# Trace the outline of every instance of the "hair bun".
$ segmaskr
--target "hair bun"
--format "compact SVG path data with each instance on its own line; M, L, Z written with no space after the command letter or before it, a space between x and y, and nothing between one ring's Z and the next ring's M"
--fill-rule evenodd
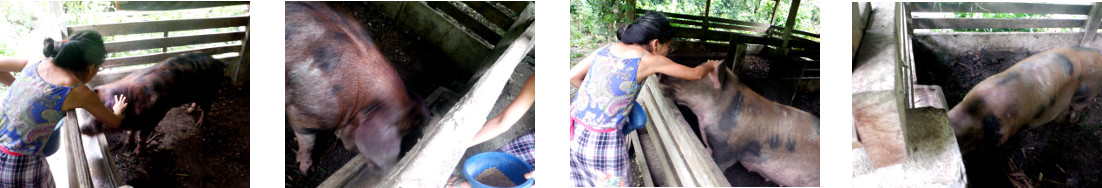
M59 50L57 47L61 45L57 43L51 38L46 38L43 43L44 45L43 51L43 55L47 57L54 57L58 54Z

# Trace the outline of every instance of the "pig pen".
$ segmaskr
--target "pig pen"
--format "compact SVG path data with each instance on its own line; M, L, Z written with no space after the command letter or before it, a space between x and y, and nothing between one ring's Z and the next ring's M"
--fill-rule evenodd
M969 90L985 78L1000 72L1031 55L1054 48L1066 46L1079 46L1097 49L1102 46L1096 34L1102 16L1100 3L1079 5L1020 3L963 3L957 4L905 3L908 33L913 35L907 43L913 44L913 55L915 83L926 85L937 85L943 87L945 100L950 108L958 104ZM1093 97L1090 104L1080 115L1080 123L1076 124L1051 122L1034 129L1023 129L999 147L974 151L963 156L967 178L977 185L1007 187L1102 187L1102 182L1097 177L1102 174L1102 161L1097 160L1102 154L1102 139L1099 135L1102 129L1102 102ZM1087 19L1033 19L1029 20L993 19L958 20L912 16L912 12L964 12L1058 14L1081 15ZM942 32L916 31L916 29L981 29L985 28L1003 29L1024 28L1072 28L1063 30L1040 32ZM972 8L977 6L987 8L981 10ZM974 21L964 25L964 21Z
M485 45L492 41L510 39L504 36L476 38L447 38L457 36L472 37L462 31L440 34L441 28L426 30L410 24L410 20L419 20L435 24L446 24L452 27L463 19L447 20L437 15L408 18L409 14L436 12L428 7L456 6L449 4L414 2L372 3L356 2L331 2L330 5L345 10L347 14L360 22L397 72L408 89L423 100L432 115L404 136L400 153L404 161L419 150L416 145L430 139L425 136L433 131L430 125L440 122L465 94L477 88L476 84L494 61L483 61L493 49ZM388 172L375 172L362 169L364 159L353 152L343 148L331 131L319 132L312 156L316 161L306 174L299 173L295 159L297 144L290 128L285 126L286 143L285 180L287 187L368 187L383 184ZM514 97L526 80L534 71L534 51L522 53L523 60L508 70L515 70L505 87L496 89L502 92L490 115L496 115ZM471 151L481 151L488 147L498 147L518 136L534 129L532 109L513 129L481 145L472 147ZM501 4L515 9L516 2ZM448 176L442 174L440 185ZM480 50L477 54L465 50ZM478 1L470 4L482 5ZM520 11L525 8L522 1ZM453 170L447 170L447 174L452 174ZM399 164L393 172L403 165ZM457 39L452 41L439 40Z
M1102 100L1094 99L1088 107L1082 112L1080 124L1062 124L1051 122L1037 128L1020 131L1003 145L997 148L976 151L963 156L969 180L979 184L1002 187L1029 185L1043 187L1095 187L1102 186L1102 181L1096 177L1102 176L1102 161L1097 160L1102 156L1102 135ZM915 51L916 62L923 62L916 66L918 83L942 86L945 90L945 97L949 106L955 106L971 88L987 77L1000 72L1029 56L1048 49L1026 47L1003 49L981 48L963 51L959 54L939 53L931 50L928 45L935 45L915 39Z
M225 81L212 87L220 88L218 96L213 102L213 108L207 110L205 126L198 127L194 125L197 114L184 114L180 108L172 109L159 124L152 138L149 153L136 156L131 154L132 149L119 148L121 134L109 130L106 134L85 135L79 133L77 126L65 126L61 132L64 140L58 153L48 159L52 164L55 180L60 187L115 187L126 185L145 187L206 187L220 185L246 187L249 182L248 154L249 114L248 68L249 64L249 17L247 11L243 15L231 16L219 16L68 26L59 21L48 24L64 37L79 30L96 30L105 37L106 52L113 55L105 60L102 71L86 85L91 87L115 81L146 66L176 55L193 52L203 52L229 65L225 70ZM247 6L248 2L125 2L115 4L116 12L111 16L128 16L147 14L151 11L175 11L228 6ZM68 112L63 121L67 124L85 126L91 121L83 108ZM66 16L60 3L51 3L53 14L59 17ZM118 52L147 51L141 55L118 54ZM65 160L51 160L59 155Z
M803 65L781 58L771 58L767 56L747 55L744 59L742 65L737 68L740 81L756 92L763 95L769 100L794 107L817 116L819 115L819 84L817 79L811 79L798 82L785 79L798 76L798 72L792 72L800 69ZM769 182L755 172L751 172L740 164L736 164L727 169L722 169L723 177L733 186L779 186L773 182ZM694 137L701 142L696 115L685 106L681 105L675 106L687 122ZM647 129L638 129L638 135L643 149L647 157L654 156L654 148L651 144ZM675 58L675 62L703 62L707 58ZM660 178L654 178L655 184L660 185L667 184ZM661 172L652 167L652 176ZM648 158L649 162L658 158Z
M195 126L199 113L186 114L188 104L173 108L158 125L150 140L149 150L141 155L132 155L132 149L122 147L126 134L122 133L109 133L105 134L122 182L135 187L248 187L249 181L249 85L236 86L231 83L225 83L220 86L218 97L214 101L212 109L208 110L204 124L200 126Z

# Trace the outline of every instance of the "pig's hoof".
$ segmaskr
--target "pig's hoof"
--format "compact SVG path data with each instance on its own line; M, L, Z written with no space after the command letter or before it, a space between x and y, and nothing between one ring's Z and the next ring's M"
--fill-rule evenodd
M306 175L310 165L313 162L300 162L299 168L300 172L304 175Z

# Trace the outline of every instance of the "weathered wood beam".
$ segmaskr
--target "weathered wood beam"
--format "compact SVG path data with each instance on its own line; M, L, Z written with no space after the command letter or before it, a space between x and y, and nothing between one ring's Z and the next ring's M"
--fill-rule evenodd
M460 10L454 5L449 2L439 1L429 1L426 2L429 6L441 11L457 21L461 25L469 29L481 38L491 43L498 43L502 37L488 27L479 22L464 12Z
M118 10L150 11L158 11L173 10L190 9L205 8L249 4L249 1L115 1L115 8Z
M1032 3L1018 3L996 2L974 2L952 3L920 2L910 2L906 4L912 12L961 12L984 13L1015 13L1038 14L1074 14L1087 15L1092 6L1086 5L1052 4Z
M506 33L503 40L497 44L493 52L485 61L493 62L491 65L472 87L452 108L442 119L439 123L426 127L427 133L399 162L392 170L385 175L378 187L443 187L452 170L440 170L441 167L449 168L457 165L465 152L466 147L455 147L459 145L467 145L467 141L477 132L480 125L484 123L496 100L515 68L535 45L534 7L529 5L520 15L517 20Z
M783 55L787 55L790 49L789 45L792 37L792 33L796 20L796 16L798 15L798 11L800 2L800 0L792 0L790 8L783 35L783 41L781 47L781 51Z
M82 137L78 126L64 126L61 132L63 134L66 147L68 166L70 174L69 181L70 187L94 187L94 183L91 178L91 172L83 147ZM66 117L63 118L64 124L71 125L78 125L77 114L71 110L66 112Z
M212 18L187 19L159 21L137 22L105 24L100 24L73 26L69 27L67 31L70 33L81 30L94 30L105 36L132 34L187 30L218 28L229 27L244 26L248 25L249 19L249 15L243 16L236 16Z
M486 2L482 1L461 1L465 4L476 11L488 20L499 28L505 29L508 27L515 21L500 10L494 7L490 4Z
M1002 29L1029 28L1081 28L1086 24L1086 20L1082 19L1023 19L1001 18L911 18L914 24L913 29L987 29L985 28Z
M716 22L720 23L724 23L737 25L741 25L753 27L759 27L763 28L771 26L768 24L734 20L730 19L718 18L708 18L709 22L716 23ZM704 20L705 18L701 16L690 15L675 13L665 12L652 10L638 9L642 12L635 13L638 15L645 14L645 12L652 12L661 13L667 15L668 17L675 18L693 20Z
M146 55L125 57L111 58L106 59L102 66L104 68L110 68L124 66L158 62L176 55L193 52L202 52L211 55L234 52L238 52L242 50L242 45L223 45L213 47L201 48L188 50L176 51L164 53L150 54Z
M407 2L370 2L370 6L378 6L382 7L385 14L390 17L395 19L396 24L401 25L434 44L462 69L461 71L475 72L474 70L484 66L482 61L488 54L492 48L493 43L486 43L479 39L480 37L472 33L463 31L457 24L453 24L424 2Z
M108 53L121 52L139 50L160 48L199 44L203 44L219 42L237 41L245 38L245 31L230 31L232 32L227 32L203 34L182 36L177 36L162 38L157 38L122 41L108 42L104 44Z
M1080 42L1080 46L1083 46L1089 43L1093 42L1096 33L1099 28L1100 23L1100 19L1102 19L1102 3L1096 2L1092 4L1091 9L1084 27L1084 36Z
M501 4L513 11L518 13L524 10L528 3L535 3L532 1L494 1Z

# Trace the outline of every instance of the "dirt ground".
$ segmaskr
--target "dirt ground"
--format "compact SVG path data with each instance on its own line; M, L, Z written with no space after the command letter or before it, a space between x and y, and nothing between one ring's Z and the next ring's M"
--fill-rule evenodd
M991 186L996 187L1026 186L1043 187L1098 187L1102 186L1102 160L1098 160L1102 155L1102 139L1099 135L1102 131L1102 101L1096 98L1084 111L1082 119L1079 124L1065 124L1049 123L1038 128L1025 130L1012 137L1001 147L973 152L965 155L964 160L969 181L973 185ZM945 89L945 96L949 106L955 106L971 88L984 79L1013 65L1018 61L1036 53L1023 49L1004 51L968 51L965 56L942 58L916 44L915 58L916 62L931 62L916 65L917 69L919 84L939 85Z
M219 95L202 126L195 126L199 113L186 114L188 105L173 108L158 125L148 152L136 156L132 154L132 149L121 147L125 133L107 133L106 137L121 174L123 183L137 187L249 187L249 102L249 85L235 86L229 83L224 83L219 91Z

